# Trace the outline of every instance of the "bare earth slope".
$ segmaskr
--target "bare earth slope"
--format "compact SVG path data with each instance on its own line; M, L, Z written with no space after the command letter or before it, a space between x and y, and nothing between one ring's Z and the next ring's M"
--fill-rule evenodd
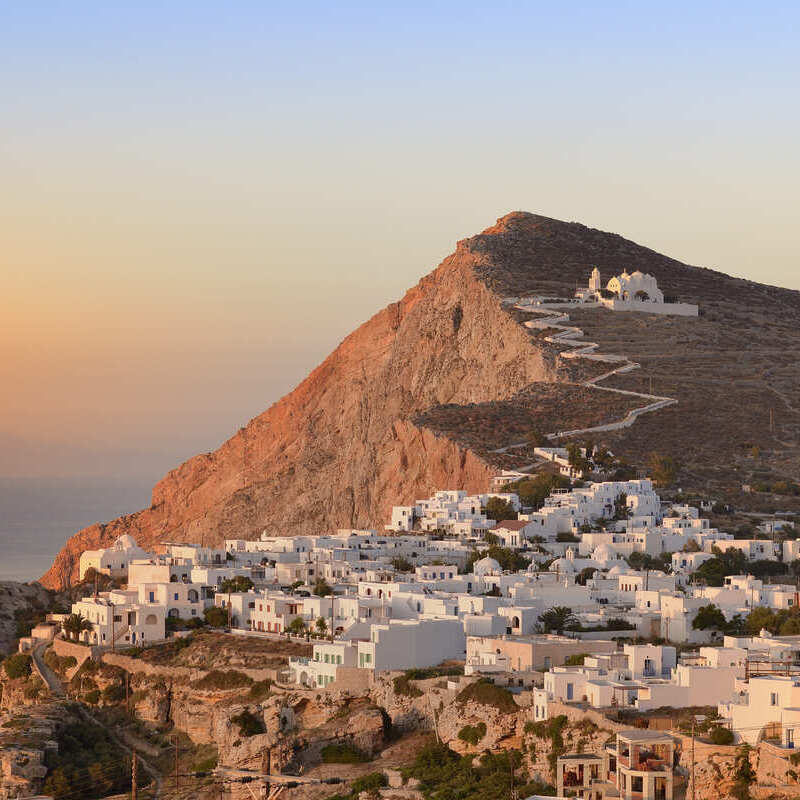
M573 319L604 352L621 353L641 362L644 368L611 380L609 384L646 391L651 375L657 392L677 397L678 404L642 418L631 428L606 437L612 448L640 464L652 449L677 456L691 476L729 488L739 480L738 470L754 470L759 464L738 463L747 445L758 444L773 466L786 476L797 472L800 430L797 353L800 349L800 293L759 285L674 261L613 234L529 214L512 213L476 237L458 243L457 251L405 295L356 330L296 389L252 421L215 452L190 459L155 485L152 507L104 525L93 525L71 538L42 582L56 588L74 580L80 551L109 543L125 532L147 547L166 540L218 543L225 538L253 538L266 528L271 534L310 533L345 527L382 525L390 505L410 501L437 488L483 489L496 465L511 466L526 453L492 454L492 450L512 443L531 427L545 432L605 423L621 418L632 407L629 399L576 385L587 362L561 361L556 347L520 323L529 317L513 310L503 299L539 292L571 296L577 281L584 284L591 266L598 265L605 279L625 268L654 273L665 293L702 306L703 318L661 318L596 310L579 311ZM775 429L769 430L768 408L774 406Z

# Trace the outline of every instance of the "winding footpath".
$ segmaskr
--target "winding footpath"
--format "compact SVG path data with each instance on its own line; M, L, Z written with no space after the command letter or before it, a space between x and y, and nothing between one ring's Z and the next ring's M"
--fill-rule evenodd
M583 386L628 397L639 398L647 402L643 405L630 410L624 417L614 422L585 428L554 432L545 435L552 440L585 434L617 430L629 427L643 414L651 413L677 403L678 399L598 385L602 381L615 375L627 373L640 368L640 364L623 355L597 353L600 344L583 340L584 333L580 328L567 324L570 320L568 314L533 303L534 297L527 301L513 300L513 308L524 312L547 315L540 319L526 321L524 325L530 329L556 329L556 333L545 337L545 341L573 349L559 353L559 358L568 359L580 358L617 365L607 372L579 383ZM502 452L512 448L527 445L523 442L494 451Z
M44 662L43 653L50 645L50 641L45 641L36 645L31 652L33 666L35 670L47 686L52 696L58 700L63 700L66 696L62 679ZM105 724L89 713L81 703L76 703L75 708L85 722L103 728L120 748L132 757L134 750L124 742L113 727ZM160 773L137 750L137 759L153 782L151 787L153 800L158 800L162 786L162 779Z

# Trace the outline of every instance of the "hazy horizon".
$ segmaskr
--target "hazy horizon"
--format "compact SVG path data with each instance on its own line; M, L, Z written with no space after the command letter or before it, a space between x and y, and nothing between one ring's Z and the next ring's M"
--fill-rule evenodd
M800 9L780 4L647 7L575 5L566 13L551 6L408 5L392 8L356 4L266 8L249 2L224 10L209 2L163 6L147 2L125 9L96 3L47 9L23 5L0 9L4 192L0 204L5 279L0 302L0 476L155 481L190 456L213 449L294 386L351 331L429 272L464 239L516 208L612 231L681 261L791 288L800 288L797 266L798 111L791 98L800 59L794 40Z

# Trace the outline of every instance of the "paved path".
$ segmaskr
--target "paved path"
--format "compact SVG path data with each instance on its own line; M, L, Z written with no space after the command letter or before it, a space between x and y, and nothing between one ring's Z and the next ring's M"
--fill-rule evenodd
M48 640L35 645L32 651L32 662L35 670L48 687L52 696L59 699L64 698L65 694L62 681L50 667L45 662L43 656L44 652L50 644Z
M556 333L545 337L545 341L562 346L566 346L573 349L559 353L559 358L570 359L580 358L617 365L608 371L596 377L582 381L580 385L629 397L640 398L649 402L627 412L625 416L614 422L585 428L554 432L546 435L548 439L554 440L583 434L617 430L631 426L641 415L653 412L677 403L677 399L597 385L601 382L615 375L622 374L638 369L640 365L623 355L597 353L600 344L583 340L584 333L580 328L566 324L570 321L569 314L535 305L530 302L519 301L514 303L514 308L526 312L546 315L541 319L529 320L524 323L529 329L556 329ZM519 443L505 448L523 446L527 443Z

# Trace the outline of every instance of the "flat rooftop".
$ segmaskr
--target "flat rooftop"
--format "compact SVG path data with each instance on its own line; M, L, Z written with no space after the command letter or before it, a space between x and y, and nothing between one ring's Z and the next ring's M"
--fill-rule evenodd
M626 729L618 732L618 737L628 740L647 741L657 741L672 742L673 738L667 732L634 728L632 729Z

